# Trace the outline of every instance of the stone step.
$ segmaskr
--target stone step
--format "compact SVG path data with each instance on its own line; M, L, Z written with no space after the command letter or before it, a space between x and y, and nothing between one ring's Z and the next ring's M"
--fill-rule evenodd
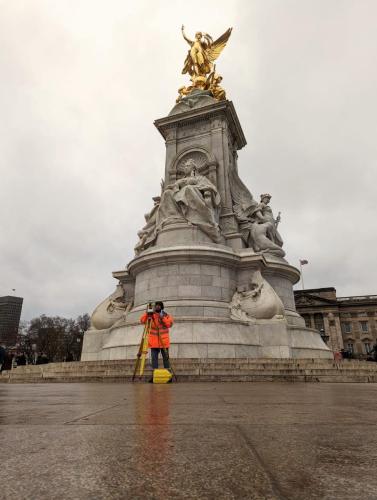
M375 373L377 370L367 367L358 367L356 366L344 367L340 365L332 366L314 366L310 367L306 366L285 366L277 365L248 367L235 365L231 366L215 365L210 366L206 365L197 365L193 366L180 367L174 366L176 372L196 371L229 372L245 373L252 372L286 372L286 371L299 373L304 372L313 372L311 373L330 371L366 373ZM132 374L134 369L130 367L116 368L109 368L103 369L94 367L89 370L85 368L78 367L76 370L52 369L40 371L26 371L15 369L10 372L5 372L13 377L24 376L35 376L55 374L55 375L70 376L76 373L80 373L88 375L95 374L100 374L105 375L110 374ZM151 370L149 367L144 370L149 373Z
M216 363L220 362L224 364L240 363L253 364L276 364L276 362L285 364L300 363L311 364L315 363L322 364L334 363L336 361L325 359L299 359L277 358L194 358L171 358L172 362L181 364L204 363ZM51 366L60 367L58 366L73 367L79 364L87 366L105 366L109 365L114 366L118 365L122 366L127 365L133 366L135 362L134 358L126 360L108 360L96 361L74 362L67 362L51 363L44 365L28 365L18 368L32 368L36 369L41 368L47 368ZM341 362L350 364L354 363L358 364L370 364L370 362L351 360L344 360Z
M211 359L205 359L201 360L195 359L190 360L172 359L173 366L190 366L195 365L217 366L220 364L226 366L265 366L269 365L294 366L326 366L331 365L336 366L340 365L345 366L370 367L376 366L374 362L354 361L346 361L336 362L332 360L287 360L283 359L267 360ZM52 363L44 365L29 365L17 367L18 370L29 371L35 371L57 369L76 370L79 366L81 370L84 367L89 370L93 368L105 368L109 367L114 368L134 367L135 363L134 360L126 360L124 361L90 362L60 363Z
M220 371L225 372L231 371L243 374L251 372L286 372L286 371L299 373L308 372L317 373L328 371L342 371L362 373L374 373L377 371L370 367L360 367L354 366L344 367L340 365L308 366L286 366L282 365L250 366L224 365L194 365L182 367L174 366L174 370L178 373L190 371L212 371L216 373ZM43 373L46 376L51 374L65 376L71 376L78 372L87 375L96 374L105 376L111 374L117 375L128 374L133 374L133 367L123 367L119 368L115 367L102 369L97 367L86 368L77 367L77 370L53 369L38 371L26 371L18 369L12 370L11 374L13 377L24 376L38 376ZM148 367L145 372L149 372L152 370Z
M267 381L271 380L292 381L362 382L377 382L377 363L349 360L338 362L331 360L305 359L294 360L289 359L172 359L174 368L181 381ZM35 366L30 365L18 367L0 375L0 382L7 382L24 383L28 382L109 381L131 381L134 369L135 360L117 360L113 361L74 362L70 363L53 363ZM145 369L143 380L149 379L153 373L149 365Z
M181 360L172 360L173 366L177 369L189 367L217 367L247 369L251 368L262 369L272 366L282 368L321 368L330 366L335 367L346 366L349 368L356 367L354 368L374 371L376 364L369 362L335 362L331 361L325 362L316 361L312 362L294 361L286 362L286 360L277 360L274 362L255 361L251 363L240 361L215 360L194 361L181 363ZM38 373L42 370L43 372L56 371L72 372L78 370L83 370L87 371L112 369L121 370L127 369L134 370L134 363L113 362L101 363L90 362L90 365L86 362L79 363L53 363L45 365L33 366L25 366L17 367L15 371L26 373Z

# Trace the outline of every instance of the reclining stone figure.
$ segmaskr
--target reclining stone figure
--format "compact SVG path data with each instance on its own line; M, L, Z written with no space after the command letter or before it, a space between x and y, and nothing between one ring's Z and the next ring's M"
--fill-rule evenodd
M284 307L281 300L268 282L262 277L261 272L258 270L252 274L247 290L240 291L236 291L229 306L231 310L231 318L235 320L254 322L259 319L283 319L285 314Z

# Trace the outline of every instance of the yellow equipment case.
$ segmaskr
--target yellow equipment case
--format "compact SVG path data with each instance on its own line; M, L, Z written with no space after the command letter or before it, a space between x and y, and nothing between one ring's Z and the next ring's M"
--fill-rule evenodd
M169 370L165 369L154 369L153 374L153 383L159 384L163 384L168 383L172 380L172 374Z

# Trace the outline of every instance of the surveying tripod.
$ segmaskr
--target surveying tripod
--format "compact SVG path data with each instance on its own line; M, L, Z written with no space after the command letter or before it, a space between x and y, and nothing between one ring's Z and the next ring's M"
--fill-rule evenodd
M144 372L146 358L148 351L148 339L151 327L153 316L153 307L151 303L149 303L147 308L147 312L148 316L145 324L140 343L137 355L132 381L134 381L137 375L140 380ZM169 356L167 348L165 347L160 333L158 328L158 334L159 342L169 362L170 369L175 380L177 382L177 377L173 369Z

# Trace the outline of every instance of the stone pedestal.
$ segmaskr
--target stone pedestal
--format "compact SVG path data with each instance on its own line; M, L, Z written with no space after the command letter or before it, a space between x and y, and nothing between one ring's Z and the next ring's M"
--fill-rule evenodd
M90 329L85 333L82 360L105 360L135 358L143 328L138 322L149 301L163 300L166 310L176 319L171 332L171 358L332 358L331 353L316 330L306 328L304 320L296 313L292 287L299 279L299 271L283 259L264 252L257 252L249 247L243 226L235 212L234 186L232 191L231 178L237 185L237 189L248 190L238 177L237 152L246 142L233 105L230 101L217 102L208 96L204 99L175 106L170 115L154 123L166 141L165 187L175 185L180 178L182 167L189 160L196 165L198 173L210 181L221 197L214 213L219 229L219 238L184 219L160 224L152 243L131 261L126 269L113 274L124 289L123 306L125 310L121 317L114 315L113 324L109 328L96 329L95 324L108 324L109 318L95 318ZM249 296L252 301L259 301L258 295L247 291L253 275L260 277L259 295L270 289L268 297L280 304L283 314L258 319L247 316L235 299ZM101 307L102 312L107 308L105 300ZM115 306L109 300L109 312ZM122 307L122 300L115 307Z

